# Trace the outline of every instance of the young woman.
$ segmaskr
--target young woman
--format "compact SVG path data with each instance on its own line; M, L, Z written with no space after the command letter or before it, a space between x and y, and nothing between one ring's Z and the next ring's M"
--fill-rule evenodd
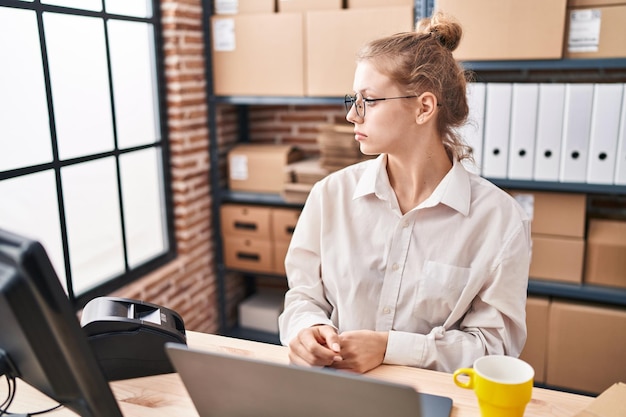
M289 286L280 323L281 341L290 348L290 360L296 364L334 367L363 373L383 363L408 365L451 372L457 368L470 366L476 358L489 354L519 355L526 340L525 309L530 254L530 220L512 197L484 179L465 170L461 161L471 156L455 129L465 123L468 113L465 72L451 56L463 33L459 24L444 15L438 14L420 22L415 32L401 33L366 44L358 56L352 95L346 96L347 120L354 124L354 132L362 153L380 156L333 173L313 187L297 224L285 262Z

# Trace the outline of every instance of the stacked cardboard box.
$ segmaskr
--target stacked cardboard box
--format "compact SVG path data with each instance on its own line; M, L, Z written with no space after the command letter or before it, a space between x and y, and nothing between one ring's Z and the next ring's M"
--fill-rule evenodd
M222 204L221 209L221 229L223 241L224 261L227 268L260 273L285 275L284 259L291 237L301 210L286 208L237 204Z
M320 126L317 141L320 152L320 161L321 167L331 172L364 160L372 158L372 156L368 156L361 153L358 142L354 139L354 128L350 125L329 124Z
M545 377L547 354L549 315L550 298L545 297L529 296L527 300L526 310L527 340L520 357L522 359L531 365L535 371L534 382L540 384L545 383Z
M354 8L338 10L328 10L310 11L305 13L305 95L315 97L323 97L342 96L352 90L356 61L355 56L358 50L368 41L399 32L412 31L414 24L413 6Z
M596 394L602 392L613 384L624 380L626 368L626 356L622 354L626 348L626 311L623 307L605 306L540 297L529 297L527 301L527 324L528 338L520 358L528 362L535 369L535 383Z
M252 144L239 144L228 152L229 187L231 190L267 193L281 193L284 184L287 180L285 171L285 167L290 163L302 159L302 153L296 148L290 145L280 145Z
M437 9L450 14L460 21L463 28L463 39L453 55L460 60L519 60L542 59L558 59L562 58L566 8L567 0L555 0L547 2L540 0L528 0L524 1L510 0L437 0Z
M277 0L277 12L304 12L314 10L340 10L342 7L342 0Z
M366 9L380 7L408 6L414 6L414 0L346 0L347 8L352 9Z
M212 49L214 89L216 95L298 96L304 96L304 21L302 13L251 13L228 16L224 15L215 15L211 17L213 41Z
M320 158L310 158L289 164L286 168L288 176L288 180L285 184L281 194L284 200L291 203L297 203L301 204L305 202L312 187L315 183L325 177L330 171L320 166Z
M568 0L568 6L566 24L566 34L564 42L564 58L617 58L626 56L626 24L626 1L622 0Z
M272 208L272 236L274 247L274 270L276 273L284 275L286 272L284 263L288 248L300 214L300 209L280 208Z
M531 229L532 237L532 255L530 269L530 278L535 279L575 283L582 283L585 246L586 194L525 191L516 191L511 193L525 209L532 219Z
M613 287L626 288L626 221L603 219L590 219L587 235L587 246L584 279L585 283Z
M413 30L413 6L346 9L338 9L339 2L327 0L320 2L300 0L278 1L279 13L242 13L243 3L238 14L216 14L211 17L214 90L216 95L273 96L309 96L326 97L341 96L351 89L356 64L355 53L367 41L397 32ZM358 21L358 30L346 30L356 23Z
M332 172L361 161L375 157L362 154L359 148L359 144L354 140L353 126L341 124L324 124L319 126L319 132L317 136L317 142L320 153L320 158L311 158L290 163L286 168L287 176L287 181L284 185L282 195L285 200L292 203L304 203L313 185Z
M255 206L224 204L220 208L221 220L221 229L224 245L224 263L229 268L267 273L274 273L273 249L271 241L271 208L262 206Z
M553 300L550 304L550 317L549 322L546 367L546 383L551 386L560 387L596 394L602 392L617 382L624 381L626 374L626 311L623 307L602 306L586 303Z

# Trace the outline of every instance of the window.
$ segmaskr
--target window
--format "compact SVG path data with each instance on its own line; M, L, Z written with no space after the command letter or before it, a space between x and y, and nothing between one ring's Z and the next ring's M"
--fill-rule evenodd
M45 247L71 301L79 308L92 298L124 285L167 262L175 256L167 144L164 122L162 60L160 56L158 7L149 0L52 0L30 1L0 0L0 195L0 228L38 239Z

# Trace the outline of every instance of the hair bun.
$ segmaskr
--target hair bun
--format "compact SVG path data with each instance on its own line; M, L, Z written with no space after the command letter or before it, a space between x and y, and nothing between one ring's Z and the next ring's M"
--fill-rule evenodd
M418 21L415 32L422 34L429 34L441 44L445 48L452 52L458 47L462 36L462 29L459 23L449 15L447 15L441 12L436 12L429 18L424 18Z

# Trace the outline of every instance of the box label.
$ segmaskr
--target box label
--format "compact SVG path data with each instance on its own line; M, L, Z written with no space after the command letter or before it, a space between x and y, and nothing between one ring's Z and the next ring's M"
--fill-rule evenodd
M248 159L246 155L233 155L230 159L230 178L233 180L248 180Z
M570 14L570 20L568 44L568 52L598 52L600 40L601 11L597 9L587 9L585 10L573 10Z
M215 14L236 14L238 11L238 0L215 0Z
M236 46L235 41L235 21L231 18L225 18L223 19L215 19L213 23L213 28L214 50L217 51L234 51Z
M514 199L518 202L524 211L529 217L532 220L534 217L534 195L527 193L514 194Z

